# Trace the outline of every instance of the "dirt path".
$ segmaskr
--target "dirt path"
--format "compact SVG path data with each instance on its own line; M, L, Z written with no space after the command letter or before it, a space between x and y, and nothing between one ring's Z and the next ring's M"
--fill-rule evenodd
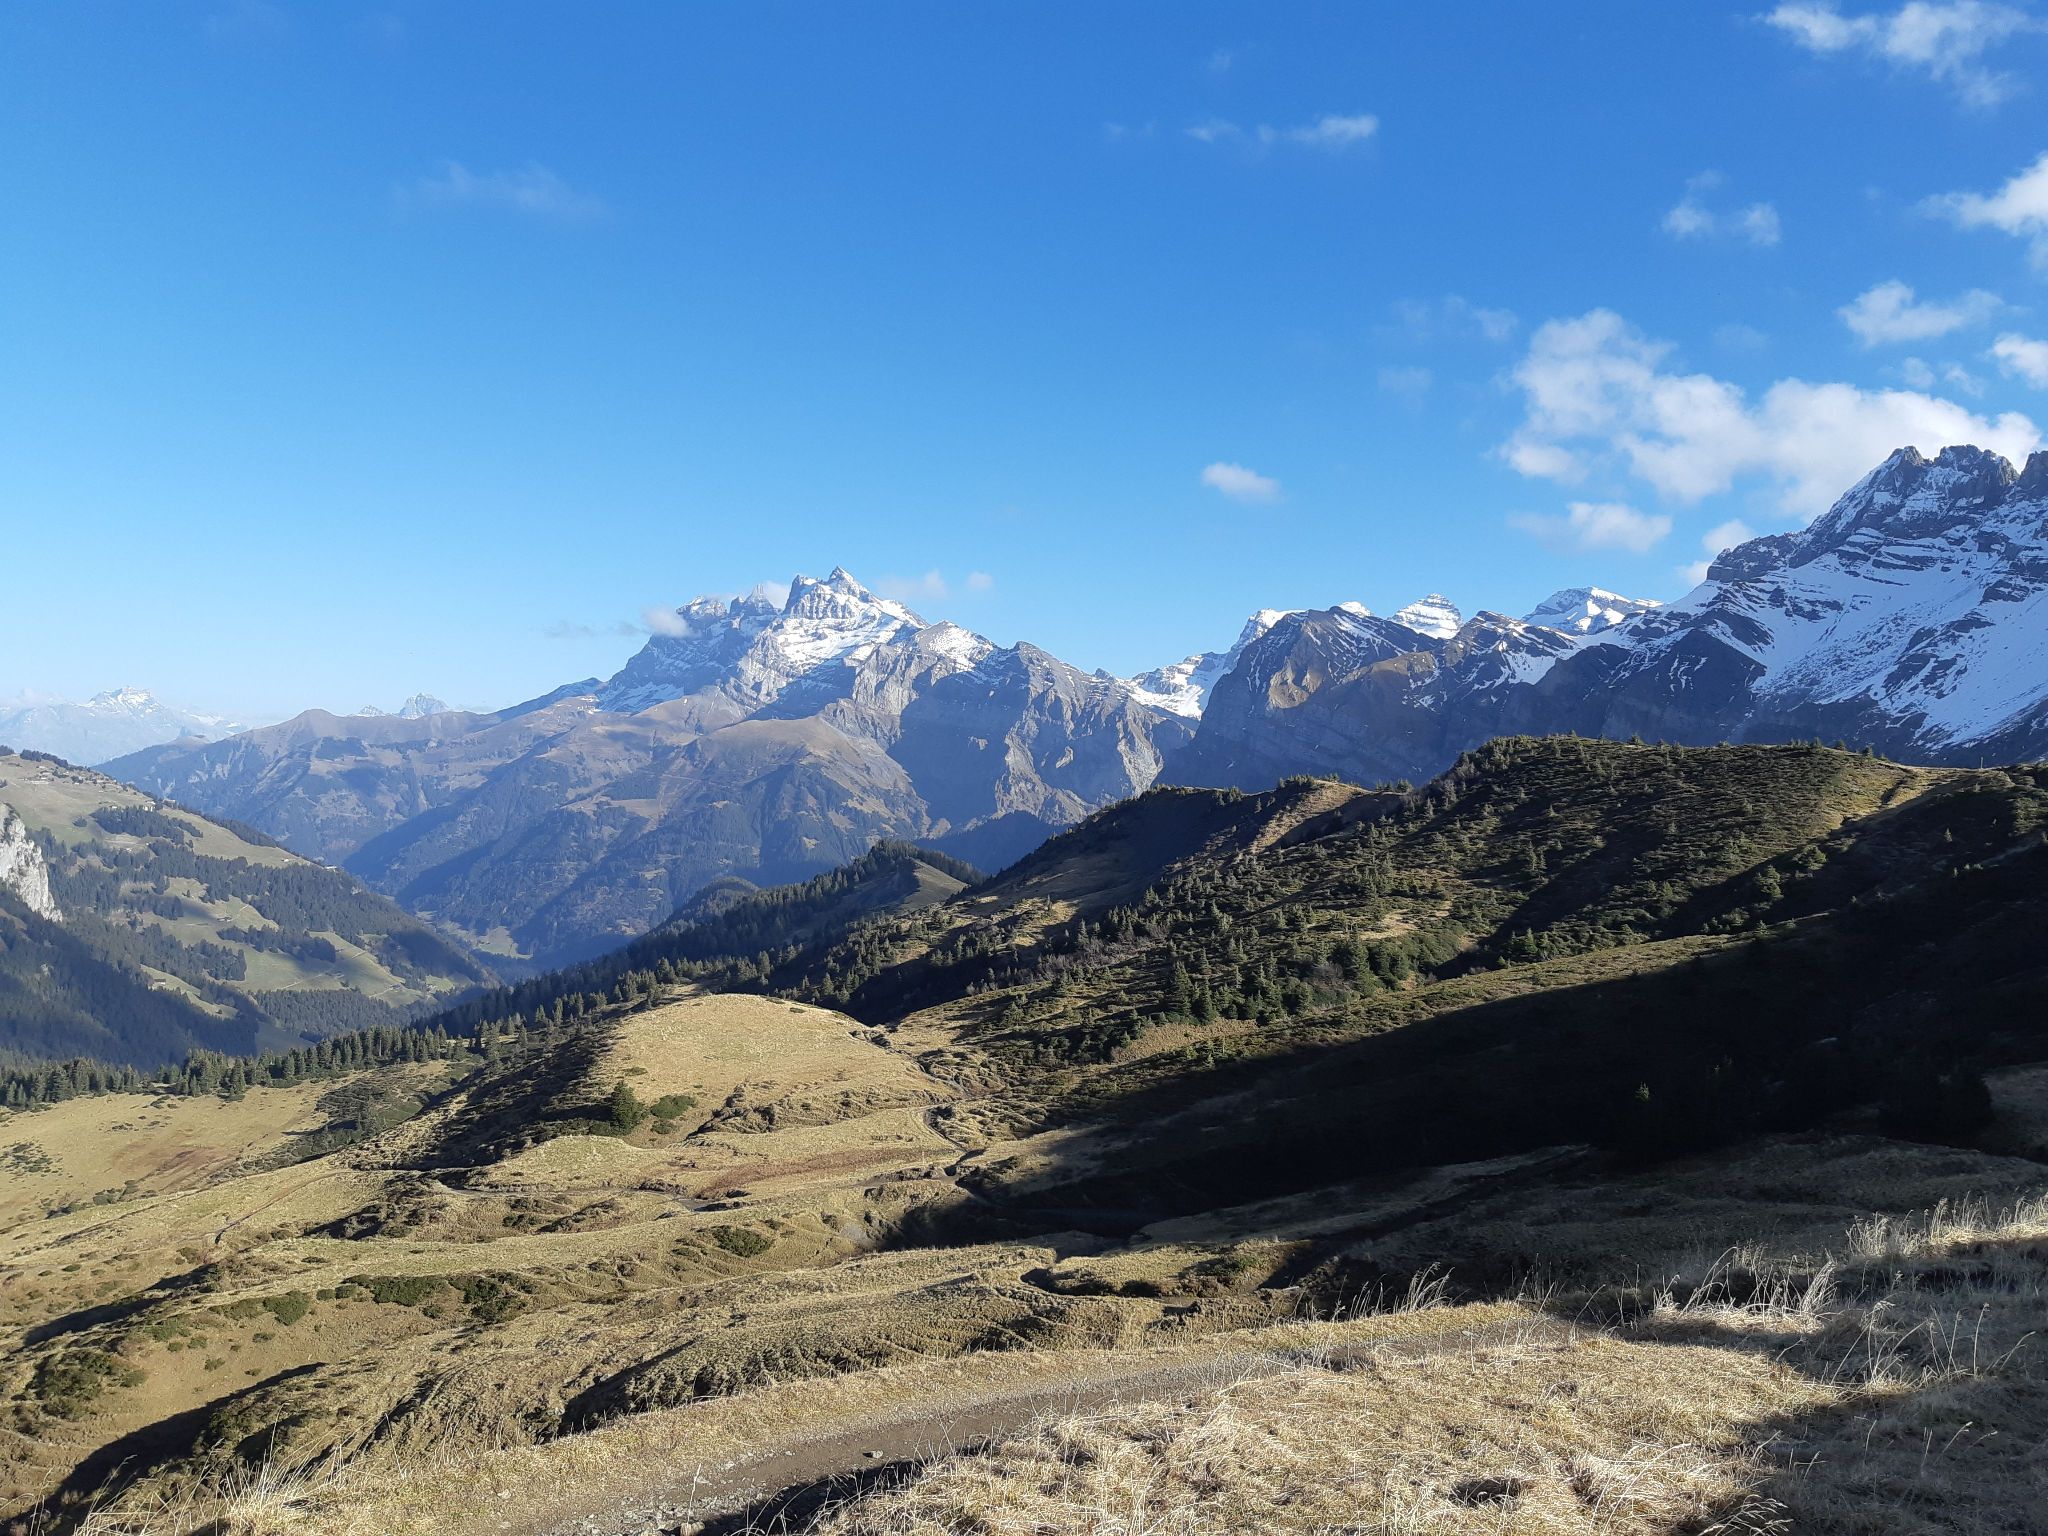
M841 1432L824 1432L762 1445L756 1453L718 1466L652 1468L645 1484L616 1494L603 1509L534 1511L529 1522L505 1526L517 1536L636 1536L701 1531L704 1536L738 1536L741 1532L793 1529L826 1503L911 1472L930 1458L1015 1433L1048 1414L1101 1411L1125 1403L1155 1401L1214 1389L1228 1382L1279 1373L1292 1363L1271 1353L1245 1353L1174 1365L1094 1375L1057 1388L1005 1391L950 1404L941 1412L908 1415Z

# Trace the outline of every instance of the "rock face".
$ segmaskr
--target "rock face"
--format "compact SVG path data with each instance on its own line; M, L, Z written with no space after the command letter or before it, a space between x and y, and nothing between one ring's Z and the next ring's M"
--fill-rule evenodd
M1592 588L1558 594L1527 621L1482 612L1444 640L1336 610L1290 615L1244 649L1230 673L1217 682L1194 740L1166 765L1170 781L1264 787L1287 773L1326 773L1367 781L1433 776L1464 750L1504 732L1654 738L1690 744L1838 737L1911 762L1950 764L2028 760L2048 754L2048 454L2035 454L2022 472L1995 454L1963 446L1929 460L1910 448L1895 453L1804 532L1757 539L1724 553L1698 589L1669 607L1634 604Z
M798 576L780 603L762 589L739 599L700 598L676 610L620 672L502 712L341 718L319 712L210 746L158 748L112 766L129 781L197 808L250 822L296 849L336 864L491 950L555 962L599 950L661 922L696 889L730 874L765 883L795 880L861 855L877 837L931 840L985 866L1004 864L1100 806L1146 787L1193 726L1107 676L1087 674L1026 643L1004 648L951 623L930 624L838 569L822 580Z
M26 826L10 807L0 804L0 890L11 894L37 916L53 921L61 921L62 915L51 893L48 869L40 849L30 837Z

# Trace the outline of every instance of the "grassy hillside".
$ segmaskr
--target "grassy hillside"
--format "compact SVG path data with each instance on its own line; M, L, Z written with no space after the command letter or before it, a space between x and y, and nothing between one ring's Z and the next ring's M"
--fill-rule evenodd
M1270 1529L1913 1532L2025 1528L2042 1374L2027 1330L2044 1294L2039 1197L2048 1180L2048 867L2040 770L1925 772L1815 747L1670 750L1568 740L1500 742L1419 793L1298 780L1264 796L1166 790L1110 809L989 882L895 847L799 888L715 891L641 950L464 1008L419 1060L330 1051L313 1083L265 1071L200 1097L86 1096L0 1120L0 1518L42 1502L57 1528L321 1536L342 1532L1025 1531Z
M194 1049L252 1052L407 1018L429 1004L488 979L475 960L348 876L303 860L248 829L232 827L138 793L104 776L47 758L0 755L0 799L25 823L46 865L57 918L41 917L0 894L0 1048L35 1057L82 1055L146 1066L169 1062Z

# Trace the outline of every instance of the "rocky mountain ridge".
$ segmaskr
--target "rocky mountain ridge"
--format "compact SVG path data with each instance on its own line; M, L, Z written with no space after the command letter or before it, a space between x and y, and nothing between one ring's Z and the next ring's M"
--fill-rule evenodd
M1957 446L1930 460L1909 447L1892 455L1806 530L1754 539L1722 554L1701 586L1669 606L1635 602L1593 588L1564 591L1521 620L1483 611L1444 638L1331 609L1290 615L1243 649L1229 675L1217 681L1194 740L1167 764L1169 781L1260 787L1293 772L1323 773L1364 780L1428 778L1491 736L1516 733L1658 738L1683 743L1840 738L1906 761L1956 765L2037 758L2048 753L2048 454L2036 453L2022 470L1986 450Z

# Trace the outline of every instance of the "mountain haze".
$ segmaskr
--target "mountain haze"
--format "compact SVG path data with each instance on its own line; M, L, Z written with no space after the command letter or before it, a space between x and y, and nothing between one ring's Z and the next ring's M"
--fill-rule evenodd
M97 764L156 745L181 739L212 740L246 729L222 716L185 710L163 703L146 689L127 687L102 692L83 702L36 698L10 703L0 702L0 743L50 753L72 762Z

